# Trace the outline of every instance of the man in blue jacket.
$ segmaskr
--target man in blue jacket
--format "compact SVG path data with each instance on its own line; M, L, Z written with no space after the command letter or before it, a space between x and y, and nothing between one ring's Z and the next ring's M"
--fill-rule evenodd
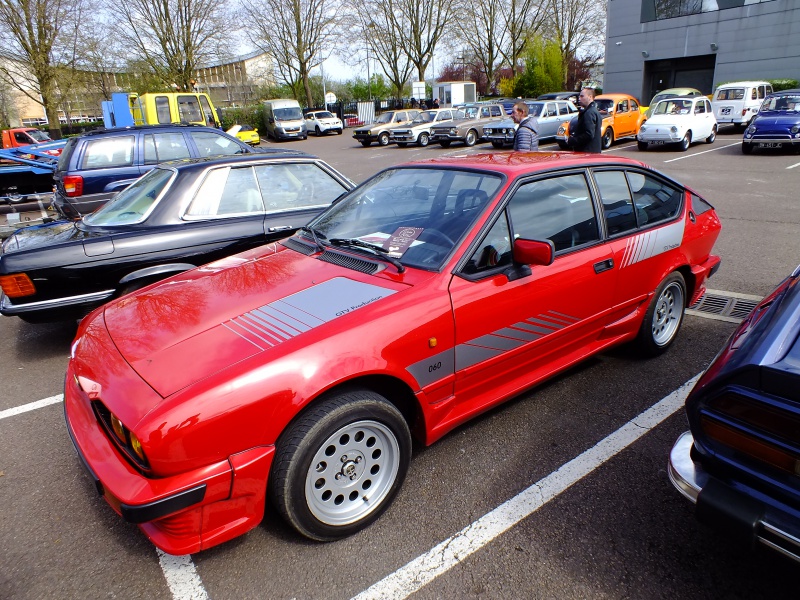
M523 102L516 102L512 109L512 120L519 125L514 137L514 145L513 149L516 151L538 151L538 122L535 116L529 114L529 106Z
M577 124L574 128L570 127L570 135L567 141L567 146L574 151L593 153L601 153L602 147L602 119L594 103L595 89L586 87L581 90L578 101L581 109L577 118Z

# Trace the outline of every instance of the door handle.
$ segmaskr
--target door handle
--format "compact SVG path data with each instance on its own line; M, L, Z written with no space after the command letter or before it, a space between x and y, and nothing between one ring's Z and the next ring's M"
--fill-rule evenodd
M595 273L598 274L604 271L608 270L613 269L614 264L613 259L606 259L608 260L601 261L593 265Z
M294 227L289 225L284 225L286 226L269 227L268 230L270 233L295 229Z

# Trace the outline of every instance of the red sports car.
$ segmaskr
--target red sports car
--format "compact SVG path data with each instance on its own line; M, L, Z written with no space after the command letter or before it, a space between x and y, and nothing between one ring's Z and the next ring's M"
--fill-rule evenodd
M593 354L623 342L636 342L644 355L657 355L671 345L680 327L685 307L699 297L721 260L710 252L721 228L715 209L697 194L640 162L606 155L499 153L422 161L384 170L338 201L293 237L194 269L107 304L83 320L72 348L65 388L66 421L77 451L107 502L167 553L193 553L238 536L261 522L267 497L294 528L314 540L334 540L364 528L386 510L404 480L410 460L412 435L429 445L463 422Z

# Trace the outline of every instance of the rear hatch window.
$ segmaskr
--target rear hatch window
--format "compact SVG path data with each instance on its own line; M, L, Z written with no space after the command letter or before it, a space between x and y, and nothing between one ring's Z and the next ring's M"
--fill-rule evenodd
M78 137L68 139L66 144L61 154L57 163L56 172L62 172L67 171L71 157L76 149Z

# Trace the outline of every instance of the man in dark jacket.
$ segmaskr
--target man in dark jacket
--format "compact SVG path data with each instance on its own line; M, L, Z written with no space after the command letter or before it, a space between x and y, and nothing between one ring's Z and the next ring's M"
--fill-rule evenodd
M519 151L538 151L538 121L535 116L529 114L529 106L523 102L517 102L512 109L512 120L519 125L514 137L514 150Z
M574 129L570 128L570 135L567 141L567 146L572 150L581 152L600 153L602 149L602 119L594 103L595 92L594 88L583 88L580 93L578 101L582 109L577 118L577 124Z

